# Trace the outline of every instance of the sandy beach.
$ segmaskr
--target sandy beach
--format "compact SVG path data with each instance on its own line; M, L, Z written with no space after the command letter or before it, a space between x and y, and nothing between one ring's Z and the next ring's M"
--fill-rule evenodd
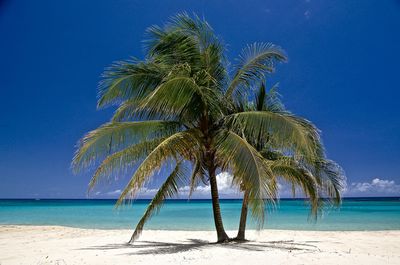
M252 241L242 244L232 243L221 245L210 244L215 240L215 231L159 231L151 230L145 231L139 241L133 245L126 244L132 231L126 230L105 230L83 229L54 226L26 226L2 225L0 229L0 265L15 264L119 264L228 264L332 264L400 264L400 231L333 232L268 230L248 232L248 238ZM234 231L230 231L230 235L234 236Z

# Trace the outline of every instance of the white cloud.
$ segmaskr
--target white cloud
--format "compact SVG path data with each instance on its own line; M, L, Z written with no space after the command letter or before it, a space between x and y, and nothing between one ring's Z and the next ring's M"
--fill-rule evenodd
M349 196L389 196L400 195L400 185L396 184L395 180L386 180L377 178L373 178L370 182L355 182L348 186L344 193Z
M232 183L233 176L229 173L227 172L224 172L220 173L216 176L217 180L219 193L222 195L238 195L240 192L238 188L233 186Z
M232 186L232 175L227 172L221 172L216 176L218 185L219 194L221 198L233 198L240 197L240 193L238 189ZM192 195L192 198L210 198L210 186L201 185L197 187ZM152 197L159 190L154 188L143 188L140 193L139 197L144 198ZM179 188L179 197L188 197L190 190L190 186L184 186Z
M110 196L115 195L120 195L122 191L119 189L112 191L106 193L106 195L112 195Z

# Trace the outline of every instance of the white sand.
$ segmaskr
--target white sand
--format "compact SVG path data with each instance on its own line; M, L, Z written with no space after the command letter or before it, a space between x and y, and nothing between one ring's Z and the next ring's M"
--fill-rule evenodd
M75 264L153 264L157 265L170 264L237 264L244 265L267 264L352 264L400 264L400 231L354 232L325 232L303 231L263 230L262 232L248 231L248 238L252 241L242 244L231 243L223 245L209 244L216 239L214 231L199 231L195 232L179 231L145 231L139 241L133 245L126 245L132 231L128 230L102 230L82 229L53 226L0 226L0 264L31 264L35 265L50 264L70 265ZM234 236L234 231L230 231L230 235Z

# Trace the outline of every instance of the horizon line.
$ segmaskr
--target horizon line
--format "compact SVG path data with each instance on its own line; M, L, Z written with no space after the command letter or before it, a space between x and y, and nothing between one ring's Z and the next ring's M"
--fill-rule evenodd
M0 200L118 200L118 198L0 198ZM342 197L342 201L344 199L375 199L379 198L394 199L400 199L400 195L396 196L350 196ZM211 200L211 198L202 198L182 199L178 198L174 199L175 198L168 198L170 199L165 199L165 201L184 201L207 200ZM310 198L293 198L286 197L282 198L275 198L278 200L307 200ZM221 198L218 200L242 200L242 198ZM150 198L139 198L135 199L131 199L133 201L144 200L153 200ZM320 198L323 199L330 199L328 198ZM130 199L126 199L126 200L130 200Z

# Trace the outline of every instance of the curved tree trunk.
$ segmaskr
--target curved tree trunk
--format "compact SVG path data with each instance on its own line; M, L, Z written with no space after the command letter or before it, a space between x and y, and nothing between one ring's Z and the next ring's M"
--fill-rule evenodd
M215 172L215 168L211 167L208 170L211 189L212 203L213 209L214 221L218 239L217 243L229 242L229 238L224 229L221 214L219 200L218 190Z
M243 198L241 213L239 228L239 230L236 238L235 239L235 240L240 241L245 241L245 233L247 217L248 209L248 205L249 191L245 190Z

